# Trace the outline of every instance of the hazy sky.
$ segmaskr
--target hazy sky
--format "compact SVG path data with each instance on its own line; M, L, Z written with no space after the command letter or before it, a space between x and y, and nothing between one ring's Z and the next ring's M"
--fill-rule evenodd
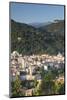
M11 19L15 19L13 20L24 23L40 22L45 22L52 21L56 19L64 19L64 6L62 5L63 6L55 5L48 5L34 4L30 4L16 3L11 3L10 7L11 11Z

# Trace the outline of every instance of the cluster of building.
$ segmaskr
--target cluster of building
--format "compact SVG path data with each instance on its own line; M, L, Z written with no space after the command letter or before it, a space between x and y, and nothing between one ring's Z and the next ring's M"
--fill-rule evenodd
M62 54L59 53L58 55L54 56L46 55L48 54L36 55L22 56L22 54L20 54L16 51L14 51L11 55L11 60L10 69L12 78L16 76L17 75L19 75L22 81L23 80L34 80L36 76L36 79L41 79L41 76L38 70L43 67L44 67L44 70L47 71L50 69L47 67L51 66L49 67L54 68L56 67L57 68L64 67L64 56L63 58Z

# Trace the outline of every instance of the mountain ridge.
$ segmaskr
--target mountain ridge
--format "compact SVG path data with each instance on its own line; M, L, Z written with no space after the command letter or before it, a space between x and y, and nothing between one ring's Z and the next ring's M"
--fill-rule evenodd
M12 20L11 21L11 52L15 50L19 51L17 52L24 54L22 55L37 54L46 53L53 54L57 54L59 52L64 53L64 21L57 21L56 23L52 23L48 25L38 28L36 28L30 25L23 23L16 22Z

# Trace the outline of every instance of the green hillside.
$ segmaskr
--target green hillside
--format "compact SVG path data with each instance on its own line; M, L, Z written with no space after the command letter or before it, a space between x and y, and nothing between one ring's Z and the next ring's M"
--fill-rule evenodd
M19 23L12 20L11 21L11 52L15 50L19 51L17 52L24 54L22 55L37 54L46 53L53 54L57 54L59 52L64 53L64 21L57 21L56 23L52 23L48 25L38 28L35 28L29 25L23 23Z

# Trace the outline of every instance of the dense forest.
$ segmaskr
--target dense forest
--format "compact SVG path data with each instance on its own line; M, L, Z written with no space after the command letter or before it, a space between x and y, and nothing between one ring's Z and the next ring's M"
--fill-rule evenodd
M11 52L15 51L16 50L20 53L22 53L22 55L38 54L47 53L52 55L53 54L57 54L59 52L63 54L64 54L64 36L65 38L64 31L64 20L57 20L53 22L48 25L43 26L38 28L36 28L30 25L24 23L20 23L13 20L11 20Z

